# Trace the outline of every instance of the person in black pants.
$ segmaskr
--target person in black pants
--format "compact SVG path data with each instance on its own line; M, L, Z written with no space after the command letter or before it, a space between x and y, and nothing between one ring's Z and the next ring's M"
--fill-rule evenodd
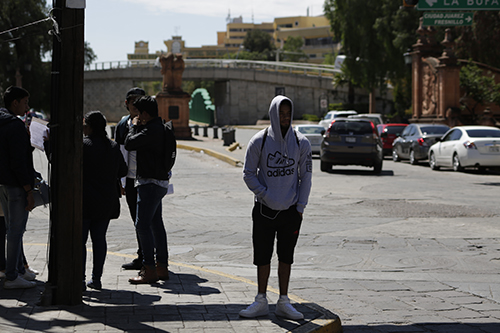
M133 105L136 100L142 96L145 96L145 91L140 88L136 87L129 90L126 95L125 106L129 112L129 114L123 117L116 127L115 141L120 145L120 149L123 155L128 168L127 176L122 179L122 194L125 194L131 217L134 224L136 219L137 201L137 189L134 184L136 176L136 151L127 151L124 147L124 142L134 117L138 116L139 112ZM135 270L141 270L143 258L142 249L137 232L136 237L138 245L137 256L133 261L122 265L122 269Z
M83 257L83 283L85 283L86 244L89 233L92 239L93 260L92 279L85 285L93 289L102 290L101 278L107 251L106 234L110 220L118 218L120 214L120 194L119 179L127 174L127 167L117 143L108 138L105 130L107 121L100 111L91 111L84 116L83 132L85 136L83 140L83 193L82 208L83 214L82 227Z

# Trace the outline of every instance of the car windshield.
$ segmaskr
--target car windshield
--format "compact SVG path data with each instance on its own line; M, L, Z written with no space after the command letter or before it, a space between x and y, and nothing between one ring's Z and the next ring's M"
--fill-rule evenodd
M387 126L384 130L385 133L391 134L400 135L405 128L407 126Z
M322 127L315 126L305 127L302 126L297 128L300 133L307 134L321 134L322 131L325 130L324 127L320 126Z
M473 138L490 137L496 138L500 137L500 130L492 129L471 129L466 131L469 137Z
M330 133L345 134L356 135L360 135L369 134L373 133L373 129L371 123L367 122L347 121L342 121L340 122L334 122L331 128Z
M441 135L445 133L449 130L449 127L445 126L422 126L420 129L424 136L425 135L429 135L436 134Z

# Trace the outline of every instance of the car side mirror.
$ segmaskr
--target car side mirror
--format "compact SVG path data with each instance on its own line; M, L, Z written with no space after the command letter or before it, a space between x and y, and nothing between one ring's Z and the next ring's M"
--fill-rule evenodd
M441 142L442 140L442 138L440 137L438 138L436 138L435 142Z
M323 129L321 132L321 135L324 135L326 132L327 131Z

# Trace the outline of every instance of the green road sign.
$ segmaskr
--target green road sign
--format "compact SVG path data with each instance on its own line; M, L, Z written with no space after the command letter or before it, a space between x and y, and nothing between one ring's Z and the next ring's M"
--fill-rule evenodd
M469 10L475 11L482 10L500 10L500 0L420 0L417 6L418 10Z
M425 12L423 15L423 26L467 26L472 24L473 18L473 12Z

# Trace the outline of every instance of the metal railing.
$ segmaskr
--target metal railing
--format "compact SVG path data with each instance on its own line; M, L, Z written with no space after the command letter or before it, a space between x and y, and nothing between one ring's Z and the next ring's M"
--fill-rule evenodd
M342 72L338 69L331 65L303 63L280 62L266 61L255 61L245 60L223 59L184 59L186 68L225 68L246 69L268 71L296 74L309 76L332 77L337 73ZM136 61L122 61L100 62L95 63L85 68L86 71L112 70L116 69L161 67L158 60Z

